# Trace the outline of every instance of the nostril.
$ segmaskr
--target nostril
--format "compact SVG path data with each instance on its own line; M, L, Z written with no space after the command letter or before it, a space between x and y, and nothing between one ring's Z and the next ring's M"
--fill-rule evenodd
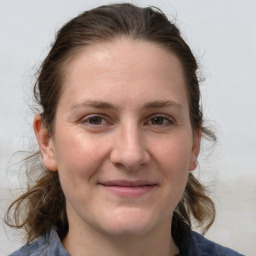
M121 170L131 171L132 172L137 171L140 167L144 166L150 161L150 157L149 153L145 148L137 146L138 147L129 148L129 150L123 150L119 148L114 148L111 153L110 157L110 161L118 168Z
M139 168L137 167L132 167L125 164L120 163L116 163L114 164L119 170L123 170L129 172L134 172Z
M145 165L150 159L149 155L145 147L145 141L142 133L138 129L137 125L129 125L125 124L127 125L121 127L118 133L116 133L117 137L115 139L113 143L113 147L110 154L110 160L117 168L122 169L128 171L137 171L140 167Z

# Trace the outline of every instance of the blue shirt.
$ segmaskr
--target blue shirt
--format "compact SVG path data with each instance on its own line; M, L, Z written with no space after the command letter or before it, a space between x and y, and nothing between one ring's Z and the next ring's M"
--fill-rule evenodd
M237 256L242 255L228 248L222 246L213 242L208 240L201 235L195 232L190 232L185 235L179 247L180 253L175 256ZM49 231L43 236L39 237L39 239L29 244L24 246L17 251L11 254L10 256L71 256L64 248L60 240L56 231L53 229Z

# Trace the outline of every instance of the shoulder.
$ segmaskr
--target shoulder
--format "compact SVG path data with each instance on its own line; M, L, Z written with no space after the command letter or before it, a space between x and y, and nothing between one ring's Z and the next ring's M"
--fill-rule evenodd
M192 232L192 237L195 247L197 247L198 255L211 256L240 256L243 255L239 253L226 247L224 247L207 239L203 236L195 232Z
M46 256L47 254L45 253L46 249L46 245L44 237L40 237L39 239L29 244L25 245L18 250L11 254L10 256L37 256L42 255Z
M10 255L8 256L49 256L53 255L58 256L70 256L66 250L65 250L60 241L56 231L53 229L51 230L50 230L44 235L40 237L35 241L22 247L18 250Z

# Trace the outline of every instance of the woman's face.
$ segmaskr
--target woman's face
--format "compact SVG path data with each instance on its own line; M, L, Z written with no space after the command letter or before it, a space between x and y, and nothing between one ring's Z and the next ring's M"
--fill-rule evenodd
M185 188L189 172L196 167L196 160L199 150L200 139L199 132L192 133L189 115L188 99L184 75L180 61L175 55L156 44L144 41L123 38L108 42L94 44L88 47L71 60L66 69L62 95L58 104L55 122L55 133L48 143L46 150L43 154L46 167L59 172L60 180L67 202L67 208L69 224L91 229L108 234L143 234L161 227L170 228L172 213L182 196Z

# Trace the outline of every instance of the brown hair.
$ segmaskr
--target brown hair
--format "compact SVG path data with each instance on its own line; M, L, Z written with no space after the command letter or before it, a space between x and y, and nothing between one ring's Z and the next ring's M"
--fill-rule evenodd
M44 123L50 133L54 134L54 120L58 101L61 96L65 67L69 60L82 49L88 45L98 41L107 41L123 36L136 40L143 40L153 42L164 47L176 55L182 63L185 73L189 98L190 114L191 125L193 130L201 129L203 134L209 139L216 140L215 136L211 131L204 127L200 102L199 82L197 76L198 65L189 47L182 38L178 29L159 9L152 7L140 8L130 4L114 4L99 7L83 13L73 19L63 26L57 34L56 39L48 55L42 64L37 81L34 87L34 95L37 103L41 108L41 115ZM42 165L40 151L25 159L27 165L27 175L29 179L27 191L23 194L10 205L5 216L5 222L10 226L16 228L25 228L28 243L55 226L62 239L68 233L68 223L65 205L65 198L59 181L58 172L49 171ZM213 222L215 217L215 205L207 195L207 189L190 173L183 197L176 208L173 217L173 231L174 241L178 241L178 222L184 222L191 226L193 218L201 226L203 231L207 230ZM11 221L11 212L13 208L14 225Z

